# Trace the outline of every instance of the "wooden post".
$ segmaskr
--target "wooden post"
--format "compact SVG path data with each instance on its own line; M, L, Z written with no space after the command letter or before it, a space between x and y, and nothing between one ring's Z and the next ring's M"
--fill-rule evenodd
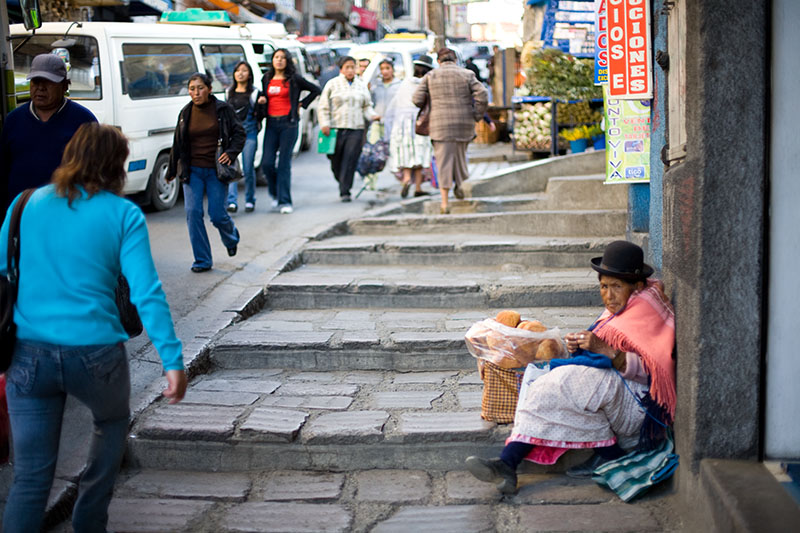
M430 30L434 32L435 36L434 45L434 52L445 46L445 23L444 4L443 0L428 0L427 6L428 10L428 18Z

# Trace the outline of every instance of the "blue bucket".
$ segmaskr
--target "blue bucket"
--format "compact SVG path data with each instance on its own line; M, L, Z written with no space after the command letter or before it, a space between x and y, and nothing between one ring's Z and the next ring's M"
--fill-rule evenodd
M605 148L605 134L601 134L593 138L593 146L595 150L604 150Z
M581 139L570 141L570 148L572 153L581 153L586 151L587 145L587 139L583 138L585 139Z

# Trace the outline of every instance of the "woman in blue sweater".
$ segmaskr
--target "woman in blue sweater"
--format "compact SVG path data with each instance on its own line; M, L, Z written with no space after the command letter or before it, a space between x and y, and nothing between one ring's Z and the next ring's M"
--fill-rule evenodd
M176 336L168 306L152 259L145 219L140 209L121 195L125 179L124 163L128 154L127 139L112 126L89 123L81 126L66 147L62 162L53 175L53 183L35 191L24 209L20 226L19 290L14 315L17 337L6 388L15 455L13 484L6 504L3 525L6 533L39 531L55 470L63 410L67 395L73 396L92 410L94 429L86 470L81 479L72 519L74 531L105 531L113 485L123 455L129 422L129 369L124 343L128 337L121 323L114 293L121 272L130 284L130 296L163 363L169 387L162 394L175 404L182 399L186 389L181 343ZM0 274L6 275L7 248L0 245ZM0 228L0 242L8 243L9 219Z

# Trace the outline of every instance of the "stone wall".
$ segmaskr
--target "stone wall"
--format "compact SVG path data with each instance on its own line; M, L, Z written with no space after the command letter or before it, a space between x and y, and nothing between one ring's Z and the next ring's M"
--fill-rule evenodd
M765 296L764 265L766 206L769 47L768 49L769 4L747 0L707 0L703 2L687 2L686 89L687 156L683 163L670 167L664 174L664 272L677 312L678 402L675 433L681 460L678 483L684 502L697 502L699 462L706 457L758 460L760 431L760 395L763 364L762 311Z

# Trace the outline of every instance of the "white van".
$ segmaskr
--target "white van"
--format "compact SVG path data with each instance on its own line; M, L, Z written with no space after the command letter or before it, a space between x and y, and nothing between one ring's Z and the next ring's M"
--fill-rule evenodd
M254 39L251 31L239 24L228 27L151 23L74 22L70 23L46 23L14 51L15 76L24 78L29 71L33 57L42 53L54 53L67 59L71 83L69 96L92 111L100 122L116 126L129 138L131 152L127 163L128 179L124 193L137 195L140 202L158 210L170 209L175 203L179 192L179 181L166 182L166 173L174 131L180 110L190 101L187 90L188 79L194 72L208 72L213 80L212 91L219 98L224 98L224 89L231 84L233 66L243 58L254 68L265 68L265 52L270 57L274 48L269 37ZM11 35L27 34L22 25L12 25ZM256 87L260 89L261 76L256 72ZM256 163L261 160L257 152Z

